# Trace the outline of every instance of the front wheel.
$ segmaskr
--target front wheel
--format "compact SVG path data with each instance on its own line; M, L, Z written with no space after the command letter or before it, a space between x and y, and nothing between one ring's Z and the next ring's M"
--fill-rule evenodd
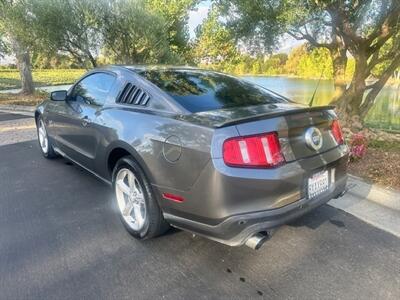
M39 116L37 120L37 128L38 140L41 151L44 157L49 158L55 158L57 155L54 150L51 142L49 139L46 128L45 123L42 117L43 116Z
M122 222L128 231L135 237L139 239L145 239L157 236L162 234L168 230L169 226L164 219L160 208L156 200L150 184L140 166L130 157L124 157L119 160L116 165L113 172L113 185L115 193L115 199L118 213Z

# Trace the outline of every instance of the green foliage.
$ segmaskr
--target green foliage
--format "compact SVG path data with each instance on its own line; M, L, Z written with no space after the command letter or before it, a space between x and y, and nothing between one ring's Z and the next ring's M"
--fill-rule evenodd
M211 10L206 20L197 29L197 38L194 46L193 53L196 63L203 65L210 65L214 68L223 69L228 68L236 64L239 54L236 48L235 42L229 31L218 21L218 12L215 10Z
M295 74L300 77L309 78L321 77L327 79L333 78L332 77L333 72L332 67L332 63L328 49L322 48L316 48L311 51L306 51L305 55L300 56L297 69Z
M79 69L81 66L71 56L64 54L59 53L55 53L50 55L42 52L34 51L32 54L32 67L35 69Z
M10 44L17 42L19 47L24 48L31 48L35 44L35 40L33 36L26 33L30 31L31 26L28 13L29 11L28 6L26 0L22 0L20 1L0 1L0 40L1 38L0 47L1 47L0 52L5 49L10 50L13 46Z
M177 55L181 55L187 62L189 59L189 47L188 43L189 39L189 32L188 25L189 11L195 8L195 7L201 0L145 0L146 6L151 12L164 18L165 24L165 29L167 33L167 37L171 51Z
M123 0L111 3L110 9L103 17L103 23L102 30L104 41L104 56L108 57L113 62L126 64L139 63L158 63L173 62L178 60L170 50L166 23L164 18L148 10L142 1Z
M46 55L50 56L55 55L60 51L64 53L68 53L82 67L96 66L96 60L101 42L100 30L101 22L99 18L106 9L106 2L93 0L26 0L30 18L31 28L28 32L35 38L40 46L40 51Z
M295 76L305 78L318 78L329 79L333 79L332 68L332 62L328 50L321 48L311 48L306 45L302 45L292 50L289 55L282 53L269 56L264 56L254 57L236 52L234 60L230 60L229 64L224 63L224 61L208 61L208 65L203 62L202 66L227 72L234 73L240 75L248 74L259 75L284 75ZM346 79L350 79L354 70L354 60L350 60ZM213 53L211 48L210 52L205 53ZM219 52L216 51L216 56Z

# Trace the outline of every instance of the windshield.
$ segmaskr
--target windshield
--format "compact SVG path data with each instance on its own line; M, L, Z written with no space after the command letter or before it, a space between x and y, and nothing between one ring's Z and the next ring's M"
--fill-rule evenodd
M187 70L142 70L137 73L153 83L172 97L187 110L194 113L204 111L234 107L240 107L274 103L287 102L287 100L269 92L268 90L241 79L215 72L209 71Z

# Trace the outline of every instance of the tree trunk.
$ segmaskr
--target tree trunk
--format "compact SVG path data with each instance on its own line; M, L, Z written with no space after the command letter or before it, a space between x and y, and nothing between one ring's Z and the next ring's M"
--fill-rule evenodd
M333 98L331 102L334 102L342 96L346 90L345 73L347 65L347 61L348 61L346 53L346 49L341 47L330 48L330 52L332 60L333 69L334 89L335 89Z
M359 55L355 56L356 63L355 70L350 84L344 92L339 97L335 99L334 104L337 105L337 110L340 117L343 121L348 127L352 127L352 123L358 123L362 120L361 109L361 105L363 101L364 94L367 88L365 82L369 75L368 71L368 65L367 58L364 52L360 51Z
M13 40L12 43L13 48L16 58L21 80L21 93L28 95L33 94L35 89L34 88L31 69L30 62L30 55L29 50L23 47L15 40Z
M97 62L96 60L90 52L91 51L87 51L87 55L90 61L90 64L91 62L93 68L96 68L97 66Z

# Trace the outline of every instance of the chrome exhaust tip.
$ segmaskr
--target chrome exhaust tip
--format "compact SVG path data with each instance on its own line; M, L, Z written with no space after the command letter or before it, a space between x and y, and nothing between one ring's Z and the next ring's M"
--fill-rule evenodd
M264 243L268 238L269 237L267 233L257 233L246 240L245 245L249 247L254 250L258 250Z

